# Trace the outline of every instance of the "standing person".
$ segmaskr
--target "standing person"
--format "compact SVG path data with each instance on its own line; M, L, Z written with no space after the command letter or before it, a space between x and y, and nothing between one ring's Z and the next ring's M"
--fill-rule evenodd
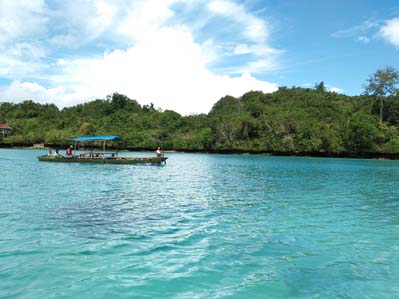
M163 152L161 150L159 146L156 151L156 156L158 157L162 157L163 156Z
M72 155L72 150L73 146L71 144L70 147L69 146L66 150L66 156L67 156L71 157Z

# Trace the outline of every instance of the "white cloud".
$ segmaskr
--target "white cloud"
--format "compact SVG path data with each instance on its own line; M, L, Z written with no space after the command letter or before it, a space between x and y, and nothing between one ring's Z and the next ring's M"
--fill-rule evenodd
M215 73L208 68L208 64L226 58L218 51L219 43L212 36L200 42L196 40L193 29L176 15L172 7L175 3L186 4L183 0L131 0L101 1L88 0L77 7L75 1L59 2L61 6L55 7L50 11L43 1L36 1L36 12L40 18L32 32L19 35L23 40L16 43L17 37L11 37L7 40L15 42L8 48L13 50L6 55L0 53L0 76L14 80L9 86L0 90L0 99L14 100L18 101L28 99L45 102L54 101L61 107L72 105L97 98L102 98L114 92L119 92L137 100L142 104L154 103L156 107L174 110L183 114L208 112L216 101L227 94L237 97L250 90L260 90L266 92L272 92L278 88L275 84L256 79L250 72L277 68L276 56L282 52L267 45L269 31L265 22L246 11L244 6L228 1L212 1L209 7L215 14L229 18L229 24L235 22L241 30L235 38L240 41L242 36L246 42L231 48L229 55L256 54L256 59L248 62L243 66L230 66L233 77ZM115 50L105 50L103 55L83 56L76 51L84 44L93 45L93 40L105 43L104 37L118 38L125 47ZM69 48L77 58L60 54L54 55L52 47L56 44ZM32 42L30 39L37 36L48 43ZM42 84L38 84L32 78L41 79ZM54 28L45 28L45 24ZM199 7L204 3L200 0Z
M135 40L137 40L156 33L163 24L175 14L169 7L174 3L179 1L176 0L140 0L132 2L129 8L127 15L122 20L117 28L117 32L121 33Z
M47 69L47 66L38 61L30 59L26 60L22 59L19 57L15 57L11 55L0 53L0 77L11 78L21 78L33 76L40 77L43 70Z
M357 40L366 44L370 42L370 38L365 36L360 36L356 39L359 39Z
M337 31L332 34L333 37L338 38L352 38L362 43L367 44L373 39L376 37L376 32L379 28L380 26L380 22L376 21L366 20L368 21L365 21L359 25L354 26L347 29Z
M366 21L359 25L357 25L347 29L337 31L332 34L333 37L341 38L346 37L353 37L357 40L366 44L377 37L382 37L386 42L395 46L395 47L399 47L399 18L393 18L382 22L380 21Z
M95 28L105 28L109 26L113 23L113 19L117 11L117 8L113 5L112 4L105 1L96 1L95 3L96 15L92 22L92 26Z
M244 7L235 3L231 1L225 0L215 0L208 3L208 8L213 12L228 17L236 22L240 23L244 28L244 33L246 37L253 41L258 42L264 42L268 38L269 34L269 30L264 21L251 14L246 11Z
M32 75L36 75L47 67L41 61L48 53L45 47L42 46L42 38L47 32L47 27L49 19L48 14L48 10L44 0L23 0L19 1L9 0L2 0L0 3L0 77L4 77L10 79L18 79Z
M51 22L54 27L52 31L48 34L50 35L49 41L55 45L72 48L78 48L83 45L87 44L99 37L108 29L113 26L115 22L115 18L119 12L118 7L113 3L116 1L100 0L87 0L85 1L60 1L58 6L51 11Z
M271 25L267 22L265 18L259 18L256 14L249 12L245 6L229 0L213 0L207 4L207 9L215 15L226 19L225 24L220 26L222 31L225 36L235 36L223 47L227 50L225 54L230 60L232 56L241 55L246 55L244 62L234 67L221 68L231 74L235 74L243 72L259 73L264 72L269 72L277 69L279 64L279 57L284 51L273 48L269 45L269 40L271 29Z
M7 55L8 54L11 56L34 61L36 60L37 61L46 56L47 52L44 48L40 46L33 43L28 43L23 42L19 43L16 43L12 46L9 47Z
M339 93L341 94L345 91L337 87L329 86L328 87L329 91L332 92Z
M270 58L274 58L278 55L284 53L284 51L282 50L278 50L270 47L266 45L260 44L249 45L247 44L237 44L234 48L231 54L238 55L254 53L258 56L269 56Z
M332 34L333 37L341 38L344 37L352 37L361 35L363 36L370 31L379 27L379 23L375 21L367 20L362 23L362 24L351 27L350 28L337 31Z
M38 83L14 81L6 88L0 89L1 101L5 101L20 102L26 100L32 100L43 103L52 102L56 98L63 94L64 90L57 88L47 89L39 84Z
M260 81L249 74L234 78L217 75L209 71L205 66L201 47L193 41L192 35L187 31L168 28L162 28L125 51L117 50L94 59L80 59L63 62L61 76L53 78L56 82L65 86L80 86L71 93L64 95L64 103L75 104L76 99L90 99L102 97L115 91L128 95L142 103L154 102L156 106L165 109L171 109L184 114L203 112L207 113L215 102L227 93L237 97L250 90L261 90L265 92L271 92L277 89L276 84Z
M390 20L385 21L385 24L381 27L379 32L382 37L389 43L397 47L399 47L399 18L395 18Z
M236 55L248 54L252 52L250 46L249 46L246 44L239 44L234 47L233 54Z
M2 0L0 3L0 43L4 45L5 44L11 43L19 39L24 38L34 39L35 35L45 32L48 19L46 15L46 6L43 0L21 0L17 1L13 0Z

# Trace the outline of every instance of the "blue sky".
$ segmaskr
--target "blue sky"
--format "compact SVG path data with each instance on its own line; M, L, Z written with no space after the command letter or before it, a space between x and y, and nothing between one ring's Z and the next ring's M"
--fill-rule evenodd
M274 91L280 86L293 86L311 87L322 80L330 90L350 95L360 94L369 75L378 69L387 66L399 67L399 2L391 0L372 1L368 0L327 1L307 0L266 1L252 0L243 1L223 0L75 0L0 0L0 101L18 102L26 99L55 103L60 107L68 106L98 98L117 92L125 94L143 104L154 103L156 107L174 110L183 114L208 112L214 103L224 95L239 96L250 90Z

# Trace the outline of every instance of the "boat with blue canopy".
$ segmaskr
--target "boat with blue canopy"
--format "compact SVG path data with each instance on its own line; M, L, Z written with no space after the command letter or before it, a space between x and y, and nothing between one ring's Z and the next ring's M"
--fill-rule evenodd
M84 163L111 164L138 164L161 165L165 165L168 158L164 156L163 153L159 153L154 157L135 157L119 156L118 151L114 152L106 152L106 141L118 141L122 140L119 136L111 135L109 136L83 136L71 139L69 140L74 141L74 146L71 145L66 151L65 155L60 154L56 150L54 154L50 149L47 155L42 155L38 157L38 161L49 162L64 162L69 163L73 162ZM102 142L103 151L101 151L77 152L77 146L79 142Z

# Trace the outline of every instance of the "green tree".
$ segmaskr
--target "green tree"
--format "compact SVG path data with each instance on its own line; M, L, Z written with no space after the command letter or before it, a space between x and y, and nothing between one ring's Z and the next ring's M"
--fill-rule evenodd
M91 123L83 122L79 129L78 134L81 135L95 135L95 128L93 124Z
M41 142L61 146L67 139L81 135L120 135L124 141L123 147L131 149L153 149L158 146L165 148L179 150L219 150L261 152L326 152L331 154L351 151L356 153L375 151L399 152L399 96L395 96L395 89L387 89L375 94L384 94L383 124L378 123L379 104L370 100L373 98L370 88L370 95L348 96L324 91L324 83L320 82L315 88L283 87L273 93L265 94L259 91L251 91L239 97L225 96L216 103L208 114L184 116L170 110L160 111L151 104L142 106L136 101L117 93L104 99L100 99L59 110L56 106L49 104L40 104L29 101L16 104L10 103L0 103L0 114L4 121L14 128L13 135L0 140L4 144L29 144Z
M384 98L391 96L398 95L399 91L398 84L399 86L399 71L389 66L385 68L378 70L367 79L368 83L365 87L366 94L374 96L379 103L380 113L380 124L383 120L383 110Z
M357 152L369 152L373 150L375 146L375 139L378 138L379 132L376 126L376 121L373 117L359 113L355 113L349 121L347 129L347 144L350 151Z
M321 83L316 83L314 88L316 88L314 89L318 92L321 92L322 93L326 91L326 87L325 86L324 81L319 82Z

